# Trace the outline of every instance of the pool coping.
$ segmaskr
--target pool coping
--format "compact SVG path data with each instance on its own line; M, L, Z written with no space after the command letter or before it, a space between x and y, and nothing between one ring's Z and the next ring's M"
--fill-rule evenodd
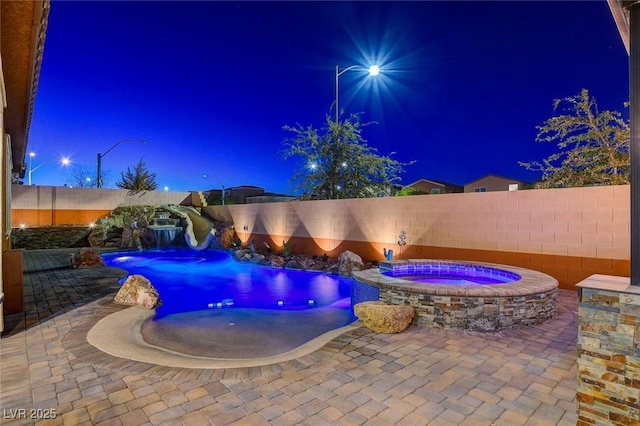
M288 361L307 355L321 348L337 337L347 332L360 328L362 324L358 321L325 333L285 353L264 357L233 359L212 358L185 354L149 344L143 340L141 333L142 323L155 315L155 310L151 310L138 306L133 306L108 315L101 319L88 331L86 336L88 343L103 352L116 357L169 367L208 369L258 367Z
M409 259L384 262L380 262L380 269L370 269L353 272L354 278L363 283L383 289L392 289L414 293L442 296L475 297L510 297L525 296L552 291L558 289L558 281L550 275L534 270L507 265L484 262L432 259ZM382 270L391 270L404 267L413 267L432 263L457 264L500 269L520 275L520 280L508 283L477 285L463 285L431 284L419 283L397 277L388 276L381 273Z

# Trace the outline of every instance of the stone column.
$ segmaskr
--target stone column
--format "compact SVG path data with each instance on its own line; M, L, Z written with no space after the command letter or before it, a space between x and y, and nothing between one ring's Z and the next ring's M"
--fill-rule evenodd
M577 394L578 425L615 425L640 424L640 287L630 285L630 278L613 276L594 275L577 284L579 301L578 310L577 377L578 381Z

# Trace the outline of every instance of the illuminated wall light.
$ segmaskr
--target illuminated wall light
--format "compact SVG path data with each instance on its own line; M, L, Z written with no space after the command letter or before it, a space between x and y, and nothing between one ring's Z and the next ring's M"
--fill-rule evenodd
M26 224L22 223L21 225L20 223L20 229L22 229L22 230L26 228Z
M249 238L251 234L249 230L254 226L255 222L255 215L253 218L249 217L238 217L236 222L235 217L233 221L237 223L250 222L244 224L242 229L244 229L242 233L238 232L238 237L243 245L248 243Z
M327 239L329 238L319 239L313 238L314 243L323 251L326 252L331 252L339 247L339 245L345 240L341 239Z

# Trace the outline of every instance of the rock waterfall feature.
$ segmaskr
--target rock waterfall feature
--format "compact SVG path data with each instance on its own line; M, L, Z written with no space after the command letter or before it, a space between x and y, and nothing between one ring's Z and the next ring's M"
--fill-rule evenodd
M187 225L185 229L185 240L188 246L193 249L200 250L207 248L215 235L215 230L213 222L200 214L195 208L188 206L164 206L165 209L185 219Z

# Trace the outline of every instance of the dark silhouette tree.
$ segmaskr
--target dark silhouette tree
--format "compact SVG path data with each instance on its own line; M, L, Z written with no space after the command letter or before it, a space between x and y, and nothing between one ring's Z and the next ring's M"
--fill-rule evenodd
M402 163L388 156L378 155L376 149L368 145L362 135L362 129L371 123L360 123L360 114L352 114L341 122L332 120L330 116L326 114L326 124L320 129L316 129L311 126L305 127L298 124L294 126L283 126L284 130L292 132L294 136L284 140L283 158L298 157L302 161L293 177L294 190L303 193L302 198L326 199L375 197L389 195L393 184L400 180L399 174L404 171L402 167L410 163Z
M536 142L557 142L559 151L542 160L519 164L529 170L542 171L542 180L535 184L535 188L572 187L603 185L616 185L629 183L630 173L630 157L629 153L630 129L628 124L617 111L599 111L595 99L590 97L587 89L582 89L581 93L573 97L553 100L554 112L562 105L566 105L565 114L549 118L542 126L537 126L538 132Z
M418 189L410 187L404 187L396 193L396 196L405 196L420 195L424 195L429 194L428 192Z
M156 173L151 173L148 169L142 157L133 171L128 167L126 173L121 173L121 181L116 182L116 186L123 189L128 189L134 191L138 191L153 190L157 189L158 185L156 182Z

